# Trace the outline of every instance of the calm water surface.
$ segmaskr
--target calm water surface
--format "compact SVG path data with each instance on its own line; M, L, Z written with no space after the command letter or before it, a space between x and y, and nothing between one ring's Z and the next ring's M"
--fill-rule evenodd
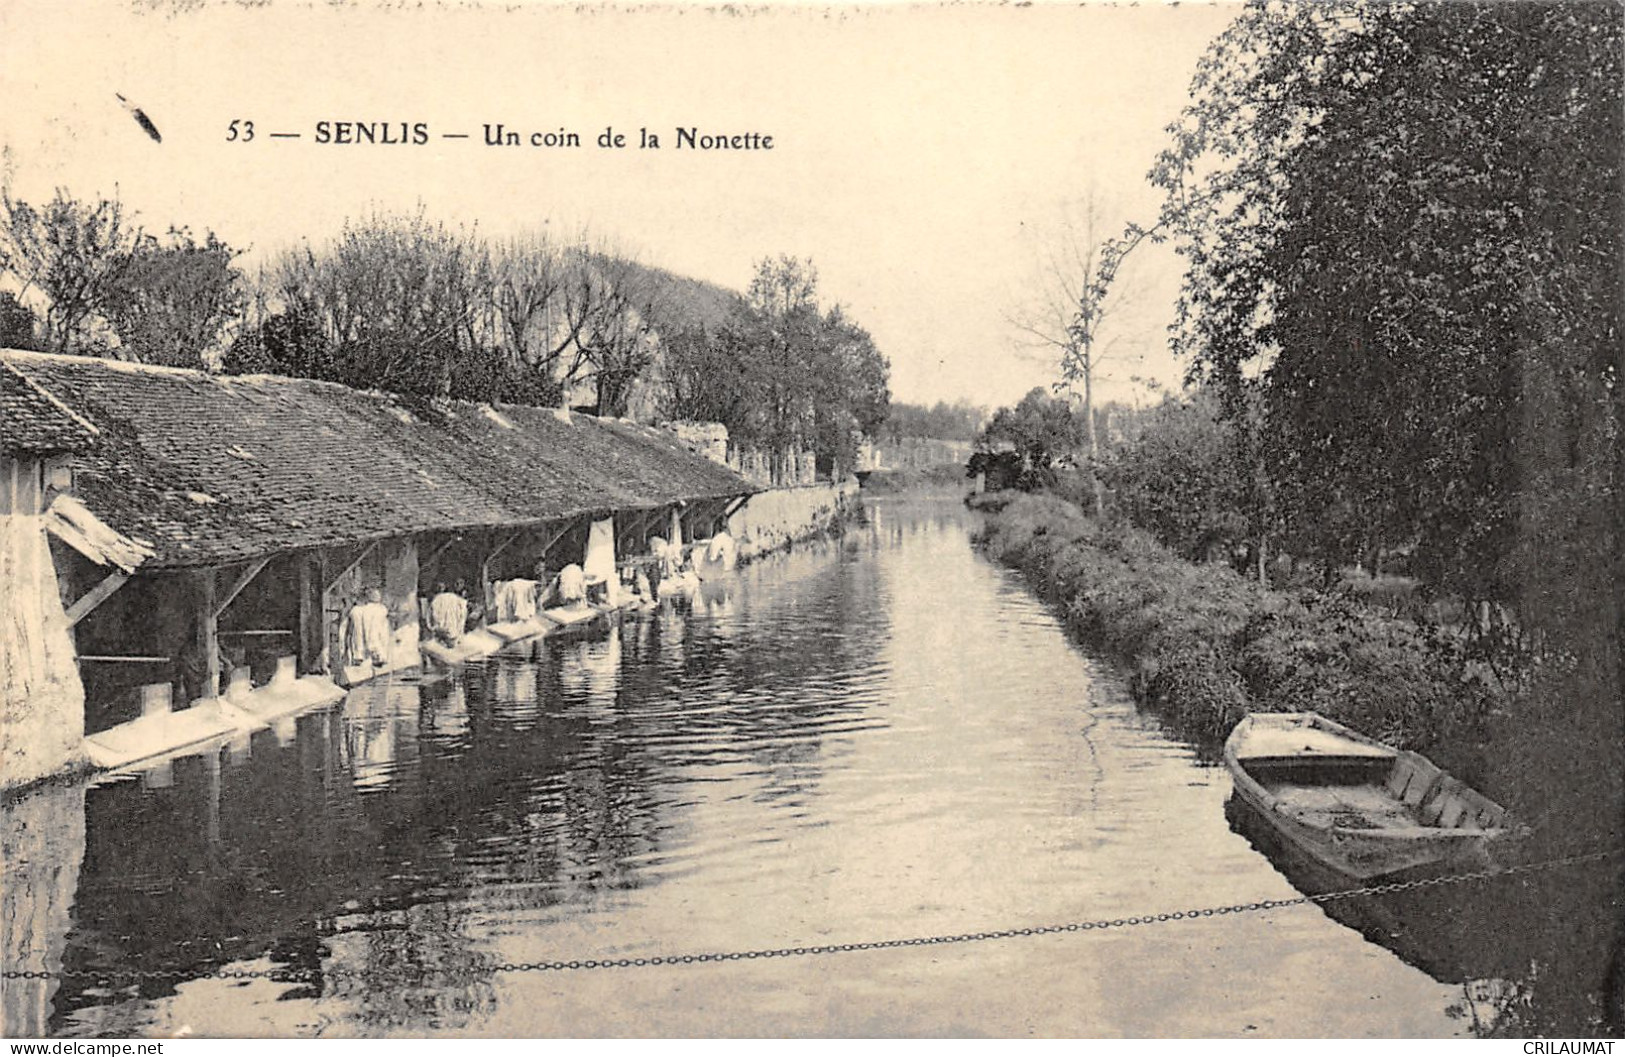
M486 973L479 964L783 947L1117 917L1296 895L1292 886L1225 818L1228 778L1135 709L1117 671L1068 643L1057 621L1016 578L976 556L960 508L880 503L843 540L758 562L693 602L625 625L605 640L537 645L529 656L496 658L438 683L365 688L336 708L137 780L57 793L67 853L30 894L33 933L9 944L76 968L181 968L197 974L182 982L100 987L75 979L53 993L8 997L8 1015L23 1016L31 999L50 1034L347 1035L1445 1035L1470 1033L1462 986L1441 983L1312 906L1085 934L767 961L550 974ZM340 969L363 976L303 983L208 979L217 968ZM73 812L82 811L82 861L73 861Z

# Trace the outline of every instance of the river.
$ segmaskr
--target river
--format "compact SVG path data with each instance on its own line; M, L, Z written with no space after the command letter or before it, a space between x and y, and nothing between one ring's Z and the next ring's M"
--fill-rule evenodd
M6 1011L54 1035L917 1036L1444 1036L1473 1033L1472 986L1441 982L1312 905L1091 932L767 960L559 972L489 972L483 965L833 944L1132 916L1296 896L1284 875L1226 820L1227 775L1136 708L1113 665L1078 648L1020 580L974 552L971 516L956 505L880 501L844 537L759 561L695 599L587 641L541 644L440 680L364 688L329 710L135 779L50 790L7 811L35 811L34 831L52 834L9 913L8 947L78 970L179 969L181 980L72 979L34 995L13 988ZM315 982L219 979L214 970L317 969Z

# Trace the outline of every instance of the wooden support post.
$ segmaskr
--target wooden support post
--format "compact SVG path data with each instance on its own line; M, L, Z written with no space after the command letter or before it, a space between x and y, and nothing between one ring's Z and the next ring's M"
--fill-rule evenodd
M225 591L217 597L213 614L216 620L230 604L265 567L271 559L267 557L251 562L238 576Z
M724 510L727 504L725 500L721 501L713 500L705 504L706 514L707 536L711 537L717 534Z
M655 507L638 513L633 520L629 521L627 532L623 535L618 534L617 543L624 550L635 540L641 544L653 520L663 512L664 507Z
M493 560L519 537L520 533L511 534L502 542L486 555L481 564L481 579L485 610L485 620L487 624L495 623L495 594L491 574L491 565Z
M321 580L320 555L302 554L298 558L299 580L299 606L297 648L299 670L302 675L326 670L325 644L326 636L323 621L323 607L320 588Z
M210 570L202 570L194 573L198 596L198 615L197 644L204 662L203 699L212 699L218 696L221 670L219 650L218 629L217 587L214 572Z
M129 576L122 572L113 572L89 590L68 609L66 615L70 628L75 625L115 592L120 587L129 580Z
M684 545L684 553L686 554L693 544L694 540L693 517L693 506L686 501L680 504L678 511L678 518Z

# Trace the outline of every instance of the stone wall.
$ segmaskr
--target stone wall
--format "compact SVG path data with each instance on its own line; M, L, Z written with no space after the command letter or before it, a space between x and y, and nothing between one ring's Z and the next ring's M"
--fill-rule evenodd
M664 424L664 428L675 434L694 452L724 465L728 464L729 436L727 428L723 424L712 422L672 421Z
M734 538L739 558L746 560L827 531L859 503L857 481L847 481L838 484L822 483L798 487L772 489L752 496L728 519L728 532Z
M15 788L83 765L84 695L75 654L41 517L9 513L0 517L0 788Z

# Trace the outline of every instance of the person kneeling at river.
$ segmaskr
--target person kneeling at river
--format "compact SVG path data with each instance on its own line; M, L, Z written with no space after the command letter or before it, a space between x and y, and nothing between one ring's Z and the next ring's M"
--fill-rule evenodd
M579 564L572 563L567 565L560 571L557 581L557 598L560 604L566 606L584 604L586 600L587 585L584 571Z
M393 644L393 636L389 620L389 610L382 600L382 591L376 587L366 591L365 601L357 604L350 611L345 622L343 640L343 654L346 666L374 665L383 666L387 664Z
M469 609L468 602L459 591L448 590L444 583L439 583L429 606L429 622L431 632L436 639L449 646L455 646L466 632Z

